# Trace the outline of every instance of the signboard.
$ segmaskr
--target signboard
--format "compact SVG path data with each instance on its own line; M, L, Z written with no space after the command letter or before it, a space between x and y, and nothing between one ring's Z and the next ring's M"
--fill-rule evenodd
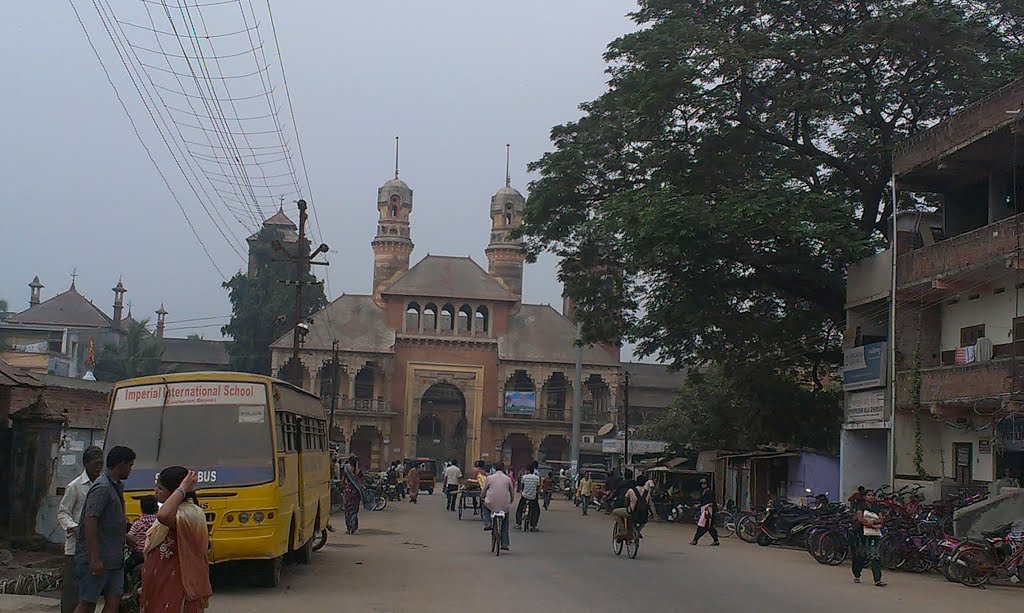
M533 415L536 408L536 392L528 391L505 391L505 397L504 412L507 414L512 413L528 415Z
M848 395L846 411L846 422L855 423L878 421L884 421L885 401L885 389L875 389L855 392Z
M857 347L844 351L843 390L852 390L885 387L886 365L886 342L880 342Z
M114 404L114 410L119 410L166 406L227 405L254 405L265 406L267 402L265 385L249 383L211 382L202 381L125 387L118 389ZM239 422L257 419L255 413L240 411Z
M979 440L978 445L978 453L981 455L991 455L991 440L984 438Z
M629 454L636 454L661 453L667 449L668 444L662 441L640 440L631 439L629 442ZM623 445L624 441L620 439L607 438L602 440L602 453L619 454L623 453Z

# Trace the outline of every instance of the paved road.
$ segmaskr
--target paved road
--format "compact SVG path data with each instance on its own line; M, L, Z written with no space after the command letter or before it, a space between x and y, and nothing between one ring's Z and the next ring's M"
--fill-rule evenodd
M277 590L256 589L228 579L217 585L211 611L232 613L300 610L315 611L437 612L472 611L548 611L564 613L637 610L646 612L835 611L1017 611L1024 601L1024 589L1007 586L975 590L948 583L938 576L890 574L887 588L853 584L848 566L835 568L818 565L805 552L756 547L731 538L720 548L688 546L694 527L665 524L648 525L638 560L612 556L610 545L610 518L598 512L583 519L569 502L556 500L542 517L540 534L512 534L512 552L497 559L489 553L489 540L480 523L445 511L443 496L421 496L419 505L391 503L383 513L361 513L362 531L352 537L337 532L309 566L287 568L283 587Z

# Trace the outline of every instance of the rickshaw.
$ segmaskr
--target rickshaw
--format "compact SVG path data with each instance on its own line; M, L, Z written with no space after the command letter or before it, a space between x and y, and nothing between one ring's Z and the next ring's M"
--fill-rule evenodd
M423 457L403 460L406 466L417 465L421 467L419 473L420 480L419 491L425 491L432 495L436 486L437 465L435 459Z

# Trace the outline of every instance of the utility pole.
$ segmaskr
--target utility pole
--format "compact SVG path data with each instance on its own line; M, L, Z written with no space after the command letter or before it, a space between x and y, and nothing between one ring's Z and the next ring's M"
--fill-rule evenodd
M295 296L293 320L293 341L292 354L288 371L292 384L302 387L301 365L299 354L302 341L308 329L308 325L302 321L302 290L304 285L319 282L305 282L303 278L310 265L317 265L328 266L328 262L316 262L312 259L321 253L329 252L329 248L326 244L322 244L314 251L307 256L304 252L303 247L305 240L305 228L308 217L307 212L307 202L301 198L297 203L299 214L298 238L293 252L288 250L279 240L275 240L273 244L274 249L284 253L287 260L295 262L295 275L293 281L281 281L282 284L295 284Z
M629 396L630 374L626 370L624 380L623 396L624 418L624 448L623 452L624 458L623 467L627 469L629 462L629 403Z
M582 362L583 348L581 342L581 323L577 320L576 327L575 368L573 388L572 418L570 470L574 475L578 474L580 459L581 437L582 378Z
M328 442L333 432L336 407L339 390L340 371L339 354L339 342L336 338L332 344L332 351L331 370L332 374L331 389L330 412L328 435Z

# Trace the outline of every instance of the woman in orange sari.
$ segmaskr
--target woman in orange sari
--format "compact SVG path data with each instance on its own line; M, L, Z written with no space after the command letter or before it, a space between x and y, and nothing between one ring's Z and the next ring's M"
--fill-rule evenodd
M207 555L209 540L204 511L199 507L195 492L197 481L196 473L180 466L164 468L158 475L155 495L162 504L157 513L157 520L147 533L142 581L141 613L199 613L208 607L212 590L209 578Z

